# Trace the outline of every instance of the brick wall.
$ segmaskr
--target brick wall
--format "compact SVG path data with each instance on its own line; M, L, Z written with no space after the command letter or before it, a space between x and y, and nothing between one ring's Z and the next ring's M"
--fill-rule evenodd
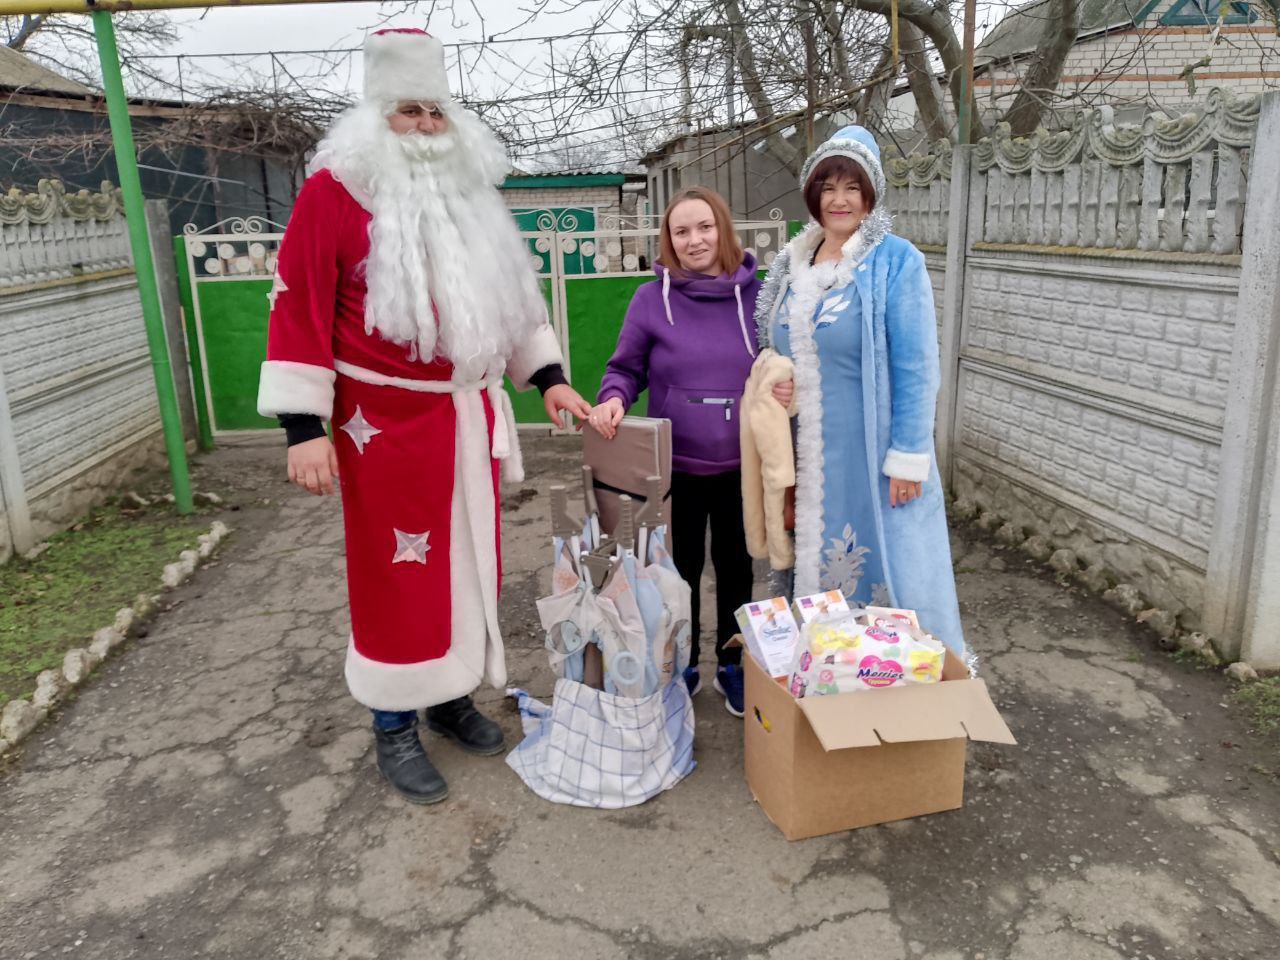
M597 207L597 218L608 215L617 216L620 212L618 187L602 187L568 188L506 189L501 191L504 201L509 209L530 209L580 207Z
M1241 97L1280 88L1280 40L1273 26L1261 23L1252 27L1223 27L1221 41L1211 47L1208 29L1153 27L1102 36L1077 44L1067 56L1059 89L1060 97L1080 96L1085 103L1102 100L1116 104L1150 97L1161 106L1190 104L1211 87L1223 87ZM996 68L974 81L979 100L993 110L1004 109L1015 94L1023 66L1016 70ZM1211 56L1211 64L1195 69L1197 95L1191 94L1180 72L1207 54Z

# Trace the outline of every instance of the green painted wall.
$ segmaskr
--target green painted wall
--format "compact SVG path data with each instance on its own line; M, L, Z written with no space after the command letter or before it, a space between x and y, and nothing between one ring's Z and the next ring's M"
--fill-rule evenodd
M627 308L637 288L652 279L652 275L638 276L566 279L566 304L573 384L584 398L593 404L599 390L607 362L614 352ZM647 408L647 390L636 403L633 412L642 415Z

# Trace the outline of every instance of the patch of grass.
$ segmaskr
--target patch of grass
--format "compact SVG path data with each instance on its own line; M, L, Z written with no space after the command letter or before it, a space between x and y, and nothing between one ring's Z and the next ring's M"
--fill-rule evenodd
M49 538L49 549L30 561L17 557L0 568L0 710L9 700L31 694L40 671L59 667L67 650L84 644L97 629L111 624L118 609L130 605L138 593L159 590L162 566L176 560L180 551L192 546L207 522L198 515L180 516L172 505L162 503L140 511L125 511L115 506L100 507L69 530Z
M1244 706L1249 715L1251 728L1255 734L1265 737L1280 737L1280 675L1263 678L1240 686L1234 691L1233 696L1236 702Z

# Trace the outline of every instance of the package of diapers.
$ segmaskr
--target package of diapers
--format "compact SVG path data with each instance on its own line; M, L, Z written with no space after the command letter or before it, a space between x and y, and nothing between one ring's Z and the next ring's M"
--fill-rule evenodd
M817 615L803 626L792 665L789 689L794 698L882 689L910 683L933 683L941 680L945 649L941 643L919 629L913 618L877 616L861 609Z

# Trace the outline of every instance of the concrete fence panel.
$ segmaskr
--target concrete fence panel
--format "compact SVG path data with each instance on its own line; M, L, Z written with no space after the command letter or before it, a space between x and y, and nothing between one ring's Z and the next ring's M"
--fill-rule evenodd
M1142 125L1118 124L1108 107L1083 112L1068 129L1013 139L1005 126L971 149L934 145L927 154L888 161L889 197L897 231L924 249L937 294L943 371L937 442L942 473L962 505L998 518L1012 541L1042 535L1061 553L1056 564L1098 588L1129 583L1147 605L1171 612L1181 628L1209 630L1225 652L1265 666L1280 665L1280 577L1265 576L1280 567L1275 511L1276 429L1267 414L1276 401L1280 238L1280 95L1242 99L1214 90L1198 109L1173 120L1150 118Z
M14 190L0 197L0 562L77 519L90 506L121 487L136 470L163 463L159 416L125 221L118 192L106 185L100 193L67 194L60 184L45 181L30 195Z

